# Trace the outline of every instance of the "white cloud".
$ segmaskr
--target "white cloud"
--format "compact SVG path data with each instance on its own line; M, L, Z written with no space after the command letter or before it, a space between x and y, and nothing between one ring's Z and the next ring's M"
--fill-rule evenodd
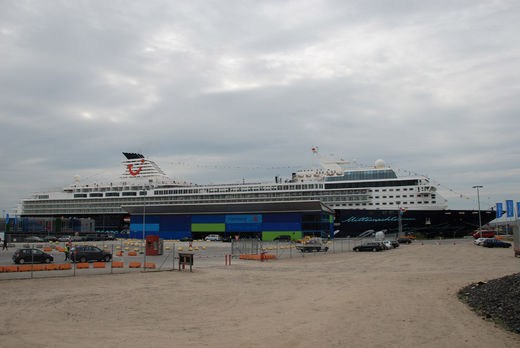
M67 185L77 172L85 179L97 172L117 176L122 151L142 151L153 158L177 161L189 158L190 163L219 163L216 169L173 167L171 175L194 182L221 182L289 175L293 167L316 164L309 149L317 144L325 152L371 164L380 157L397 167L423 172L457 192L471 195L474 183L484 184L491 201L520 198L518 175L519 90L517 18L520 10L513 1L477 1L452 3L393 1L350 2L338 1L242 1L229 4L200 2L178 3L163 1L135 2L51 3L30 1L5 3L0 14L0 119L4 127L0 155L3 164L1 204L6 210L30 192L40 188ZM473 201L453 199L454 207L472 207Z

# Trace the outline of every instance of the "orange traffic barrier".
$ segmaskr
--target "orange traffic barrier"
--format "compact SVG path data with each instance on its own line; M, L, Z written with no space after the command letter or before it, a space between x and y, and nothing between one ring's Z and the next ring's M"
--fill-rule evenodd
M261 260L261 255L255 254L244 254L239 256L240 259L253 260ZM276 255L272 254L264 254L264 259L276 259Z
M60 264L58 267L59 270L68 270L72 269L72 268L71 264L67 264L69 263L65 264Z
M9 266L4 266L3 268L3 272L17 272L18 270L18 266L14 265L7 265Z
M41 264L35 264L37 265L33 265L33 271L43 271L45 270L45 266Z
M137 256L137 252L133 251L129 251L128 254L128 256Z
M87 263L78 263L76 266L77 269L87 269L89 268L89 264Z
M51 252L52 250L52 248L50 247L45 247L43 250L46 252Z
M56 251L63 252L66 250L62 247L56 246Z
M116 256L123 256L123 252L119 251L117 253L116 251Z
M112 262L112 268L123 268L123 262Z
M141 267L141 263L139 262L130 262L129 264L129 268L139 268Z
M18 272L24 272L31 271L32 267L32 265L21 265L19 266L18 267Z
M58 269L58 265L56 264L48 264L46 265L45 266L45 270L56 270Z
M94 262L93 264L93 268L105 268L105 262Z
M155 263L151 262L146 262L144 266L144 268L151 269L155 269L156 267Z

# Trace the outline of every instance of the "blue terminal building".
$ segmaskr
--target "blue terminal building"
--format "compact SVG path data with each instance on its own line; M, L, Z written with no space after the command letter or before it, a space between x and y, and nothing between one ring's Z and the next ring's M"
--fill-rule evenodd
M225 241L234 238L256 238L266 241L271 241L279 236L289 236L293 240L300 239L306 236L312 236L326 238L333 238L334 210L319 201L288 201L286 202L214 204L176 205L140 205L122 206L130 215L130 238L141 239L148 235L157 235L163 239L181 239L185 237L191 237L195 239L201 239L210 234L219 234Z

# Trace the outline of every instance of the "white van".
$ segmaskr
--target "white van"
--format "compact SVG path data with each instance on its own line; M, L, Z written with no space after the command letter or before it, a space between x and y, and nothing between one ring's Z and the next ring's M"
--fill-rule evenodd
M223 238L219 235L215 234L211 234L205 237L206 242L207 241L221 241L222 239Z

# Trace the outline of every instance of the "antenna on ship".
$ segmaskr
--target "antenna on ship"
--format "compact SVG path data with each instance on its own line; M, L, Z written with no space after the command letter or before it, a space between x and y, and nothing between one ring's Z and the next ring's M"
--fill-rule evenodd
M319 148L316 146L312 148L312 150L313 154L318 158L321 164L324 168L326 170L332 172L339 173L343 173L343 170L340 165L346 165L351 163L350 161L346 161L342 159L340 160L327 160L322 157L319 153Z

